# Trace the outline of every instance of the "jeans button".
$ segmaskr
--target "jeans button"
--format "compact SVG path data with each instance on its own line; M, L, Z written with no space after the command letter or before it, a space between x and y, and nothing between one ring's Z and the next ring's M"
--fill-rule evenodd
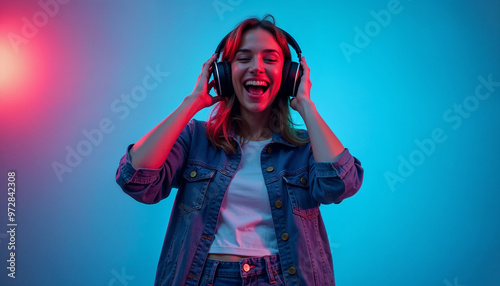
M246 263L243 265L243 269L246 273L247 272L250 270L250 265Z
M296 274L296 268L292 266L292 268L291 266L288 270L289 274L293 275Z
M282 201L278 200L275 202L275 204L276 208L280 209L282 206Z
M283 241L287 241L289 238L289 234L285 232L285 233L282 234L281 237Z

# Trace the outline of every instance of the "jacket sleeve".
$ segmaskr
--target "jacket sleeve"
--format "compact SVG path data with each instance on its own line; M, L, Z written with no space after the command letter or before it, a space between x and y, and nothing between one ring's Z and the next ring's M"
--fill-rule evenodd
M124 192L136 200L146 204L154 204L169 196L171 189L179 187L181 175L186 162L191 143L194 121L193 119L183 130L174 144L166 160L159 169L135 169L131 163L129 151L133 144L128 146L126 154L121 159L116 174L116 181L120 186Z
M344 199L354 195L360 188L363 180L364 171L359 160L351 155L348 149L345 149L340 158L336 161L331 163L319 162L315 162L312 153L309 159L310 161L310 170L312 178L312 194L315 200L322 204L329 204L333 203L338 204Z

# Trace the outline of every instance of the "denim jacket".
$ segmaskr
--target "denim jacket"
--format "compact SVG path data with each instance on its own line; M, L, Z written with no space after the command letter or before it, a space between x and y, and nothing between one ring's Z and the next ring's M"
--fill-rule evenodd
M237 146L237 153L233 155L213 147L206 135L206 123L192 119L178 137L166 160L159 169L136 169L132 166L128 152L121 158L116 177L117 182L125 192L137 201L148 204L154 204L170 195L172 187L178 189L159 261L154 285L198 285L200 278L216 229L221 204L229 184L236 172L241 158L241 147ZM340 203L344 199L355 194L360 187L363 179L363 170L359 161L345 149L340 158L334 163L315 162L310 143L302 146L296 146L288 142L278 133L274 133L271 142L264 147L261 154L262 173L268 192L285 285L334 285L333 265L331 251L324 224L319 209L320 204ZM303 135L308 136L304 130Z

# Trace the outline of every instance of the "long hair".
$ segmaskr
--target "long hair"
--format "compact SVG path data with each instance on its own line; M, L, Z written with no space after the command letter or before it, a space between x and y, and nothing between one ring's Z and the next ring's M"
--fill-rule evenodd
M236 153L236 142L232 141L230 137L230 131L232 130L242 138L246 138L249 130L247 123L242 119L240 109L240 104L234 93L233 95L217 103L212 112L208 121L206 130L208 138L215 147L223 149L227 153ZM248 18L242 22L234 29L230 33L223 49L222 60L232 62L240 45L244 33L249 30L259 28L268 31L275 39L283 52L285 61L292 59L286 38L276 25L273 15L267 15L261 20L254 18ZM291 118L288 96L282 94L283 86L280 90L271 106L271 112L269 124L269 128L274 132L280 133L285 140L297 146L307 143L310 139L305 139L300 137Z

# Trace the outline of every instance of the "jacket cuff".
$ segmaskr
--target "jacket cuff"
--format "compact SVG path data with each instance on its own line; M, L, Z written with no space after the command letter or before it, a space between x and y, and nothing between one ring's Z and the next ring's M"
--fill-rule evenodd
M126 154L121 158L119 171L120 171L119 177L120 177L123 183L149 184L153 182L157 179L161 172L161 168L155 169L151 169L141 168L137 169L132 165L129 151L135 144L130 144L127 148Z
M317 177L338 177L343 180L348 171L354 164L354 159L347 148L341 153L341 157L337 161L333 162L315 162L315 166Z

